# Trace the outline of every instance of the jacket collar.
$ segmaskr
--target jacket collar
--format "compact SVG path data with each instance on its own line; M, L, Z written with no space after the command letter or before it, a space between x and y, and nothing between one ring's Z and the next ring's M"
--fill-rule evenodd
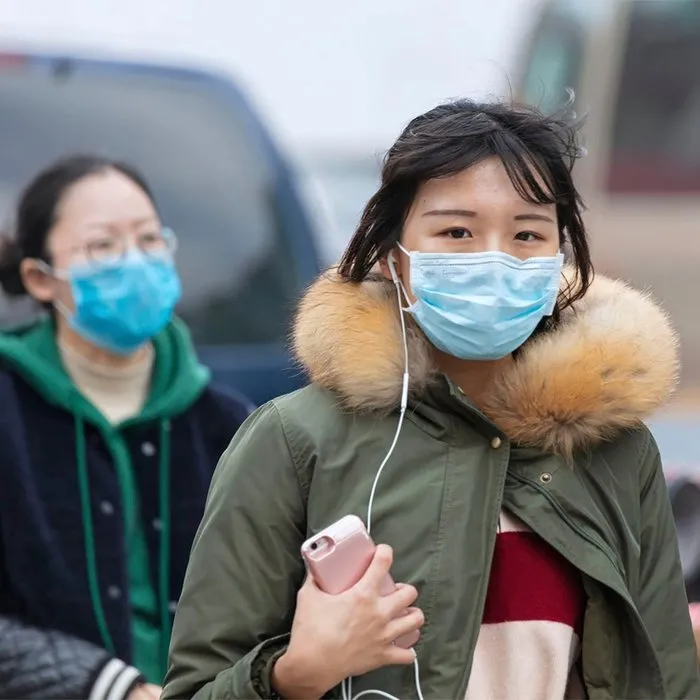
M666 401L676 387L678 372L678 339L665 312L646 295L619 281L598 276L583 299L564 312L558 328L525 344L517 360L494 385L483 411L514 443L565 456L594 445L638 424ZM344 407L350 411L388 413L398 408L402 387L404 359L396 292L392 283L377 275L359 284L341 280L333 270L320 277L308 290L298 309L292 341L296 357L314 382L335 393ZM438 375L428 341L412 322L407 325L409 352L410 397L414 401L421 400Z

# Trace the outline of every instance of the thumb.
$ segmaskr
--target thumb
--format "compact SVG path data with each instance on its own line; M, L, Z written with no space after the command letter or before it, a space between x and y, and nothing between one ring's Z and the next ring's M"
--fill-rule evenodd
M381 588L384 582L393 562L393 551L391 547L385 544L381 544L377 546L372 560L364 575L360 581L360 583L371 587L377 590Z

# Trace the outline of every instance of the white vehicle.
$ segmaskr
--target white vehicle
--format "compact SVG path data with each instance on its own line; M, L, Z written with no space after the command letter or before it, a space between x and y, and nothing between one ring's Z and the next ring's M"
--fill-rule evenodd
M700 0L549 0L544 2L521 61L516 90L518 99L553 110L567 101L566 88L574 89L576 113L586 116L583 134L587 155L576 165L577 179L589 211L587 217L597 269L650 288L665 305L681 334L683 367L682 385L684 397L700 401Z

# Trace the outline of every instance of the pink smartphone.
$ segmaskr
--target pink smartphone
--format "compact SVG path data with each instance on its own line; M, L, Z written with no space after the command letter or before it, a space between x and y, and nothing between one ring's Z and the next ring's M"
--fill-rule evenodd
M321 590L333 595L340 594L353 586L362 578L373 558L376 546L361 519L354 515L347 515L329 526L302 544L301 553L314 580ZM395 644L404 648L411 648L418 642L419 630L395 639ZM394 581L388 573L380 589L381 595L387 595L394 591Z

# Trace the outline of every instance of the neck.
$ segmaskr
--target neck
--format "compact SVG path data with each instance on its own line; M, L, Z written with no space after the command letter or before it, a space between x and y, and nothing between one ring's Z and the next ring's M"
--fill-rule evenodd
M90 362L99 365L110 368L125 368L142 363L150 351L148 344L128 355L121 355L110 352L91 343L74 331L58 313L57 315L57 338L59 345L63 345L77 353Z
M488 361L481 361L463 360L446 354L435 349L435 357L436 365L440 371L449 377L462 391L475 407L480 408L483 404L490 388L494 381L514 360L510 355L498 360Z

